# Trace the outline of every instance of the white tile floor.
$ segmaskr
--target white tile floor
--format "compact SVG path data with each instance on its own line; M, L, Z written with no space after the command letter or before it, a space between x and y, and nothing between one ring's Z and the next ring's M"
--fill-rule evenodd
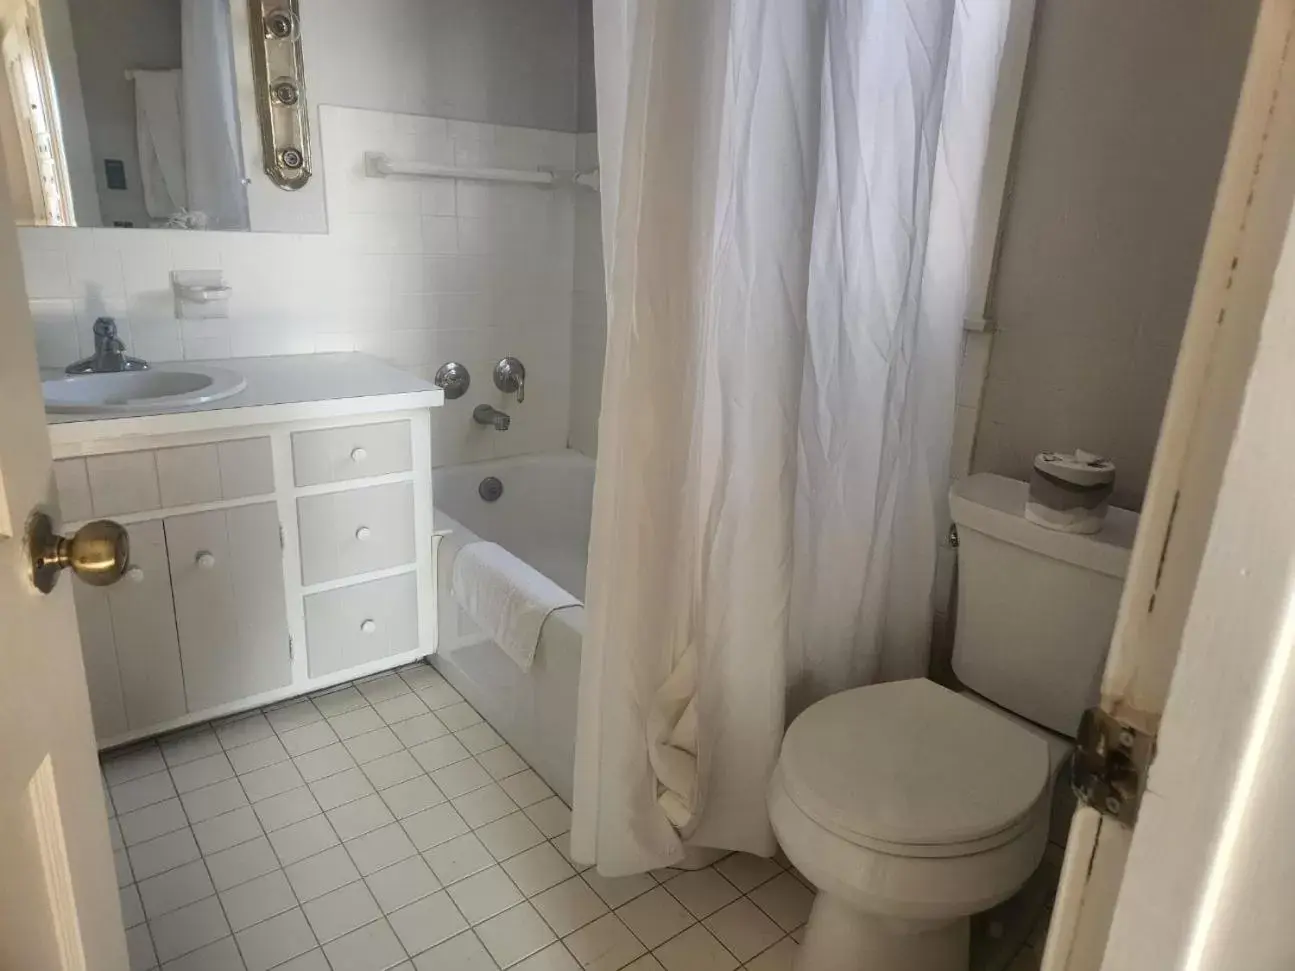
M103 768L133 971L386 971L494 971L505 967L528 971L662 971L789 971L813 893L794 873L769 860L735 854L700 872L668 870L612 881L572 864L566 851L569 809L430 666L420 664L311 697L159 739L104 758Z
M323 693L176 734L108 755L102 763L133 971L449 971L569 971L580 967L600 971L790 971L813 892L794 872L774 861L736 853L701 871L666 870L612 881L571 862L566 846L570 809L429 665L418 664ZM1020 896L978 920L978 934L1005 921L1034 925L997 942L985 933L972 950L977 971L1030 971L1038 966L1057 861L1051 860Z

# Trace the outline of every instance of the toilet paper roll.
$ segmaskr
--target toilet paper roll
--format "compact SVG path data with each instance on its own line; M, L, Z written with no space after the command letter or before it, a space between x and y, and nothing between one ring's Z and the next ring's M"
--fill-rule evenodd
M1078 448L1074 453L1043 452L1035 457L1025 512L1027 520L1050 529L1066 532L1089 534L1099 532L1103 525L1115 479L1115 466L1110 460Z

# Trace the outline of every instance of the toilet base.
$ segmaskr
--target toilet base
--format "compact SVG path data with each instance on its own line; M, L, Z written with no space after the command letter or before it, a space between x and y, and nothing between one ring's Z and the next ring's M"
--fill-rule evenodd
M865 913L838 896L820 891L815 900L795 965L795 971L969 971L970 918L932 921L893 919Z

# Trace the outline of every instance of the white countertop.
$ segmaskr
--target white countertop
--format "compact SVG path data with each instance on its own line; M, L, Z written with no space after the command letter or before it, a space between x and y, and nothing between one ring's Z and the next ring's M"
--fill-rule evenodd
M202 361L206 365L225 368L245 376L246 388L227 398L177 409L160 408L107 415L46 413L51 441L56 447L128 436L165 434L217 428L398 411L440 406L443 402L443 392L431 384L375 358L359 353L331 353Z

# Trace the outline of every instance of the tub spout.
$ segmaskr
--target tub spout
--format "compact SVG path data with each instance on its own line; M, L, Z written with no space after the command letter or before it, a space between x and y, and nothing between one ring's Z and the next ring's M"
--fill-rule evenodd
M496 431L507 431L510 426L511 420L509 415L487 404L481 404L474 408L472 417L474 421L480 424L493 426Z

